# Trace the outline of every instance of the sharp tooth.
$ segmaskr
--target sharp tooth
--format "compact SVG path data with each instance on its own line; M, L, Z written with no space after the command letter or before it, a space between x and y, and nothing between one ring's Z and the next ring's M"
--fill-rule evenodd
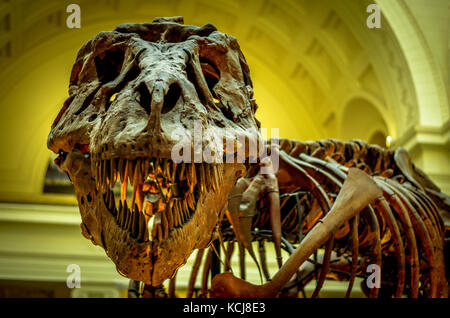
M180 224L184 224L185 222L185 218L182 208L180 200L177 200L176 202L177 208L177 212L180 218Z
M196 183L196 173L195 164L193 163L188 165L186 173L190 190L190 192L192 192Z
M124 201L126 200L127 196L127 181L124 181L121 185L121 200Z
M122 212L123 214L122 208L123 210L122 203L122 202L123 201L119 200L119 204L118 213L116 219L119 226L122 226L121 222L122 218Z
M167 158L163 159L163 168L162 166L163 171L163 175L167 178L169 178L170 174L171 174L170 172L170 168L169 159L165 159Z
M137 159L133 164L135 169L134 170L134 174L132 182L133 188L132 195L131 204L133 207L135 202L136 196L136 192L138 191L138 187L141 180L141 163L140 159Z
M143 159L139 158L136 160L135 171L135 179L137 176L137 178L139 182L143 182L144 181L142 175L142 160Z
M95 161L92 161L91 168L91 172L95 180L97 180L97 165Z
M144 214L143 216L140 212L139 215L139 231L137 239L139 242L143 242L145 238L145 234L146 224L147 226L145 219Z
M181 200L180 202L180 209L182 209L185 221L186 222L189 218L189 210L186 204L186 209L184 204Z
M170 177L170 181L173 182L175 182L176 179L177 165L176 163L172 161L172 172Z
M161 224L157 224L156 226L157 230L157 235L159 242L162 242L163 240L163 231L162 226Z
M148 240L147 222L146 218L143 215L141 218L141 241L145 241Z
M171 208L171 212L173 221L173 226L174 228L178 227L179 223L180 225L179 219L177 215L176 205L177 204L173 203Z
M184 163L180 164L182 165L178 165L179 169L179 179L180 181L184 180L185 176L186 164Z
M217 192L219 188L218 177L217 167L215 164L213 167L212 165L211 173L213 189L216 193Z
M110 191L106 190L107 191L103 194L105 201L106 206L109 210L110 200Z
M168 228L171 229L172 229L174 225L173 216L172 207L173 209L173 200L170 200L166 206L166 211L164 212L166 215L167 222L168 224Z
M129 211L128 209L129 216L127 222L127 228L130 234L132 234L133 225L134 221L134 215L135 217L133 210L131 206L130 207Z
M219 177L219 184L222 184L223 182L223 166L221 165L217 167L217 169Z
M100 163L101 162L97 161L95 163L95 171L96 187L98 191L100 188L100 182L101 174L100 167Z
M128 177L130 184L134 184L133 183L135 168L135 164L134 160L128 160Z
M159 169L160 171L160 160L159 158L155 158L154 163L153 161L154 174L155 178L160 174Z
M106 192L107 193L102 193L102 196L104 203L105 206L108 207L108 193Z
M154 240L155 236L152 234L156 231L154 230L155 226L155 223L154 225L155 221L156 215L155 216L150 218L148 223L147 228L149 235L150 236L151 234L151 240Z
M121 187L121 200L124 201L126 200L127 194L127 182L128 176L127 178L128 170L128 160L124 160L124 166L123 170L124 172Z
M180 225L183 225L185 222L186 221L185 216L183 212L182 205L179 199L177 202L177 208L180 220Z
M106 189L108 188L111 183L112 178L111 171L111 161L107 159L105 161L106 182Z
M116 204L114 198L112 201L110 212L111 210L111 213L115 216L117 213Z
M164 203L167 203L167 199L166 197L168 189L164 187L163 181L161 181L161 183L157 180L156 179L156 184L159 192L161 196Z
M106 164L107 161L106 160L102 160L101 163L101 174L102 178L101 183L101 190L106 189L106 185L107 181L106 182L107 177Z
M138 187L136 194L136 201L140 212L143 208L144 196L142 189L143 185L141 184L139 184Z
M173 214L176 226L178 226L182 224L181 222L181 218L179 208L178 210L178 205L175 201L174 203L173 206Z
M143 166L143 168L144 182L145 180L149 174L150 163L149 159L144 159Z
M111 174L111 187L113 188L115 186L117 179L117 163L116 159L111 159L110 166L111 171L110 176Z
M172 184L170 188L171 190L172 197L179 197L180 195L180 190L178 184L174 183L175 184Z
M192 172L193 186L195 186L197 184L198 180L198 176L196 172L195 165L196 164L192 164Z
M109 202L109 211L114 214L115 212L115 200L113 191L108 192L110 193Z
M191 190L192 191L193 180L191 166L193 166L193 164L187 164L187 170L186 174L187 180L189 187Z
M97 180L98 185L98 189L100 190L102 189L103 173L103 160L100 160L98 163L98 169L97 167L98 173L98 182Z
M203 168L205 175L205 186L207 191L211 191L212 189L212 182L210 172L210 168L208 164L204 164L203 167Z
M189 212L188 204L187 204L186 200L183 200L182 204L183 210L186 216L189 218L190 215Z
M124 228L128 230L129 229L130 221L130 217L131 213L129 212L132 212L128 209L127 205L124 209L125 214L124 227Z
M120 158L118 164L118 171L120 176L120 180L122 184L123 182L125 177L126 167L126 160Z
M122 210L120 220L121 227L123 228L125 227L125 223L126 219L127 210L124 204L122 204ZM125 201L124 202L125 204Z
M161 214L157 212L153 218L152 235L152 240L155 240L158 236L159 235L158 230L160 226L161 222Z
M185 199L186 200L189 207L193 210L195 210L195 206L194 202L195 202L193 193L191 192L186 194Z
M139 218L140 212L138 207L136 203L134 206L134 209L132 215L132 220L130 228L131 229L130 234L131 232L131 237L136 238L138 237L139 231Z
M171 217L172 221L172 225L171 229L175 228L177 225L177 220L175 208L175 201L173 201L175 200L171 201L170 208Z
M128 214L128 209L126 200L125 199L122 208L122 216L121 223L123 228L126 228L127 224Z
M161 223L162 235L163 239L166 239L168 236L168 226L167 213L165 212L163 212L159 214L161 214L161 218L162 222Z
M205 173L204 169L203 164L199 164L198 167L200 179L199 177L199 188L201 192L204 192L205 188Z

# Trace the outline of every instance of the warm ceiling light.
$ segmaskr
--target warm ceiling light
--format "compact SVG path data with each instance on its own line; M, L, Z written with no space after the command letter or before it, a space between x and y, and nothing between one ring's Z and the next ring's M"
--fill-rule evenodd
M109 101L112 102L115 100L118 94L119 93L115 93L110 97Z
M387 136L386 139L386 147L389 148L391 147L392 143L393 140L391 136Z

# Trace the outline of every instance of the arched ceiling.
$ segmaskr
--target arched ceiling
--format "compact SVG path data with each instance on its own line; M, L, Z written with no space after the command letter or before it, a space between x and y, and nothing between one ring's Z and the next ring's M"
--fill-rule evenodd
M202 25L211 21L220 31L236 36L249 64L259 107L257 114L264 128L279 128L280 136L304 140L327 138L350 138L342 133L344 110L350 101L363 100L359 114L363 117L366 103L383 119L384 134L396 137L417 121L417 103L413 84L405 58L390 24L384 19L382 29L368 29L366 25L368 1L343 0L339 1L323 0L246 1L232 0L211 1L201 0L188 1L174 0L165 1L123 0L77 1L81 8L81 29L67 29L65 22L67 14L65 10L70 1L39 1L4 1L0 3L0 69L2 79L0 109L0 131L11 138L0 138L0 146L3 152L0 158L0 193L37 194L41 192L49 153L46 148L46 139L52 121L67 96L69 74L77 52L83 43L100 31L111 30L120 23L133 22L149 22L158 16L183 16L186 24ZM365 136L370 136L376 131L367 131Z

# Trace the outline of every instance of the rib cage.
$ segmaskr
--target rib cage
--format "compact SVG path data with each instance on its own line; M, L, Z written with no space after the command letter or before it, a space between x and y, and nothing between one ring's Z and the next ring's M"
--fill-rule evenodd
M373 145L368 145L361 141L351 141L346 143L330 140L308 143L293 142L288 140L282 140L280 148L291 156L298 159L298 163L314 178L315 178L329 195L330 201L339 191L339 182L344 180L345 176L339 166L349 167L355 166L373 176L378 186L382 189L384 198L361 212L361 220L358 230L359 249L373 262L381 266L383 272L389 273L396 272L397 287L393 295L400 297L404 291L411 297L424 296L436 297L447 292L444 259L444 248L445 228L437 206L424 190L425 186L420 188L409 182L397 164L395 158L396 152ZM351 225L346 225L334 242L335 249L345 251L352 237ZM284 232L288 234L298 232L298 226L292 228L293 220L299 217L297 213L288 218L288 213L282 222ZM371 296L376 297L379 289L371 289ZM306 229L303 224L304 231L309 230L314 224L309 225ZM263 224L254 224L256 228Z
M301 187L302 182L284 187L280 184L280 199L283 248L291 252L299 242L326 212L322 200L326 200L331 206L345 179L347 167L357 167L372 176L383 193L383 197L367 207L356 217L345 224L324 246L324 257L314 267L314 272L299 274L284 288L284 295L293 290L298 291L315 276L318 281L312 297L317 297L326 278L349 281L346 296L349 296L356 276L367 277L366 269L369 264L380 265L382 276L381 288L362 289L370 297L400 297L404 295L411 297L447 297L448 291L444 257L445 229L440 210L448 210L441 198L445 196L423 173L412 165L408 168L402 156L402 149L397 151L386 149L357 140L344 143L334 140L327 140L305 143L283 139L280 143L280 150L288 154L306 173L305 177L311 177L317 181L316 187L322 188L327 198L319 198L312 191ZM233 253L235 238L228 221L223 220L219 237L229 245L217 243L206 251L199 251L191 275L187 297L193 297L195 279L202 263L202 286L198 293L201 298L207 296L208 277L221 271L217 258L221 245L226 259L224 270L228 270L229 257ZM271 227L265 198L262 194L258 199L257 212L252 221L252 239L259 241L259 263L266 280L270 280L265 252L265 243L271 240ZM245 265L241 251L241 278L245 279ZM171 284L173 297L173 280Z

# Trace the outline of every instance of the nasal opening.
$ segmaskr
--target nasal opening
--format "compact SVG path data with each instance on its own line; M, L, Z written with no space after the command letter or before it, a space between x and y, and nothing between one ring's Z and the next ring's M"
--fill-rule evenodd
M141 83L138 87L137 91L140 94L139 99L140 97L139 102L142 107L150 117L151 109L151 100L152 98L147 86L145 83Z
M161 113L164 114L169 112L174 108L181 96L181 90L180 86L176 83L174 83L169 86L169 89L164 99L163 107L162 108Z

